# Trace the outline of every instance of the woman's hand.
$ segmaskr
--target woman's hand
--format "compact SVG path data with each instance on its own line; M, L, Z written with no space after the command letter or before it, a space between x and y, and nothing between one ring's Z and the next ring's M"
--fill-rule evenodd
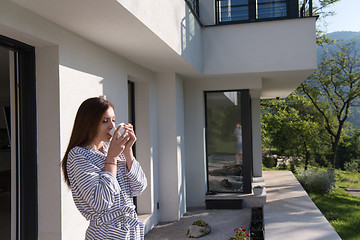
M119 132L122 127L123 126L119 126L115 131L114 133L109 147L107 156L112 159L117 158L118 158L120 154L124 152L131 136L126 131L118 137L117 138Z
M129 151L133 148L132 147L136 141L137 139L133 129L133 126L130 124L125 124L124 126L125 130L125 134L126 132L130 138L129 139L126 144L126 146L124 150L125 151Z
M125 130L124 134L128 133L127 134L128 140L125 145L125 148L123 152L125 158L127 163L127 167L129 171L130 171L134 157L132 148L137 139L133 129L133 126L130 124L125 124L124 126Z

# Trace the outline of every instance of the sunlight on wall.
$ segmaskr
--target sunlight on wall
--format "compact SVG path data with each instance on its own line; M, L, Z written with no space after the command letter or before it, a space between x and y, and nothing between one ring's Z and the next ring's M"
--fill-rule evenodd
M62 143L67 143L69 138L71 134L72 127L75 117L78 108L83 101L88 98L97 96L104 95L103 88L103 78L92 74L64 66L60 65L59 67L60 85L61 92L60 93L60 104L62 116L61 118L62 122L62 136L64 136L66 140ZM62 154L65 150L67 144L62 144Z

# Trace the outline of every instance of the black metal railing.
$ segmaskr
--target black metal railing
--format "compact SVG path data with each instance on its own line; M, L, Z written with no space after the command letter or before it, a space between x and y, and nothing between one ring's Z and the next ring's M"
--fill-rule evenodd
M200 20L199 4L199 0L185 0L186 3L192 13L197 21L200 25L201 26L203 27L203 25Z
M197 17L201 17L199 15L199 0L187 0L190 4L193 10L197 16Z
M300 17L312 17L313 15L313 7L312 0L303 0L303 2L301 6L300 13Z
M266 20L286 18L296 18L303 17L312 16L312 0L301 0L303 1L295 0L216 0L216 14L217 24L236 22L245 22ZM298 6L301 5L301 8Z
M215 0L215 13L216 21L214 25L234 23L247 22L281 19L285 19L309 17L313 17L313 9L312 4L313 0ZM199 0L184 0L193 15L200 25L201 27L212 26L212 25L203 25L200 20L200 13Z

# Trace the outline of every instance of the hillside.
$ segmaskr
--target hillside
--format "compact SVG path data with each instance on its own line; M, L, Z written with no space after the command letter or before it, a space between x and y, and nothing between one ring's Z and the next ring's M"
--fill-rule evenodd
M355 32L343 31L341 32L335 32L327 34L328 37L332 39L337 40L352 41L356 42L360 50L360 32ZM359 106L351 108L351 112L348 121L353 124L354 127L360 127L360 106ZM318 58L320 57L321 49L318 49ZM328 49L331 50L331 49L332 48Z
M349 41L355 41L360 43L360 32L340 31L342 32L335 32L327 34L328 37L334 39L339 40L341 39L347 41L351 40Z

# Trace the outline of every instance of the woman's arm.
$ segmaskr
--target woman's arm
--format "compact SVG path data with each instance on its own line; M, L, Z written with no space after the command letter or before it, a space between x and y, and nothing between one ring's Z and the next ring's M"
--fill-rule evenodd
M147 179L143 171L139 162L134 158L133 157L132 165L131 169L126 173L126 175L129 181L130 187L131 192L132 196L137 196L141 194L145 189L147 186Z
M100 212L113 206L115 199L115 195L120 193L121 189L119 185L115 176L109 172L105 171L91 163L89 160L86 151L88 150L76 147L69 152L68 161L68 173L71 187L72 191L80 197L82 201L87 202L96 212Z

